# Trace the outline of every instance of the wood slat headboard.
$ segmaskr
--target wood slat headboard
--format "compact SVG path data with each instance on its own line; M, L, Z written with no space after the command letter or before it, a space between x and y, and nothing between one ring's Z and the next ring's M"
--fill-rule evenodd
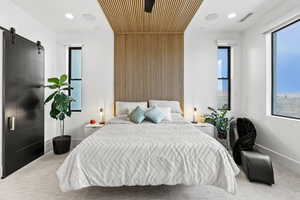
M152 34L146 33L144 34L115 34L115 62L114 79L115 101L147 101L151 99L166 100L174 100L179 101L183 106L184 100L184 41L183 34Z

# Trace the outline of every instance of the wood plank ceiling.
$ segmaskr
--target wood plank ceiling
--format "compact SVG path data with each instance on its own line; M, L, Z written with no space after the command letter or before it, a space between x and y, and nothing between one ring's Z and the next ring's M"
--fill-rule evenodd
M169 33L173 32L180 33L184 32L186 28L197 11L201 4L203 0L156 0L155 4L153 8L152 13L148 13L144 12L144 0L98 0L111 26L115 33L137 33L142 32L163 33Z

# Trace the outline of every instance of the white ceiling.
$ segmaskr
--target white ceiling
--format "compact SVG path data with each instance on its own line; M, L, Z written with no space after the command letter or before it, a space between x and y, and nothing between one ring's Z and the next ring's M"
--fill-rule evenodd
M263 17L263 15L270 11L273 8L283 2L280 0L204 0L204 1L197 13L194 17L191 24L193 27L197 26L202 29L220 31L241 31L246 29L252 25ZM204 18L211 13L217 13L219 17L213 21L208 21ZM250 12L255 13L249 18L245 22L241 23L239 21L246 16ZM228 19L227 15L233 12L237 14L237 17L233 19Z
M99 6L97 0L21 0L10 0L12 1L36 19L58 33L73 32L81 32L99 30L107 28L107 22L104 15ZM200 8L193 19L192 26L197 26L202 29L221 31L241 31L247 28L258 20L268 11L279 4L283 0L204 0L204 1ZM204 19L210 13L217 13L220 17L214 21L208 21ZM91 21L85 20L81 15L89 13L95 16L97 20ZM244 23L239 23L238 21L250 12L255 14ZM68 12L73 14L75 16L74 20L68 20L63 16ZM233 12L237 12L237 17L233 19L228 19L227 15Z
M108 25L106 18L99 5L97 0L10 0L18 6L24 10L34 18L54 31L58 33L81 32L105 29L107 29ZM81 16L84 14L91 14L97 18L93 21L86 20ZM72 21L65 18L65 13L72 13L75 17Z

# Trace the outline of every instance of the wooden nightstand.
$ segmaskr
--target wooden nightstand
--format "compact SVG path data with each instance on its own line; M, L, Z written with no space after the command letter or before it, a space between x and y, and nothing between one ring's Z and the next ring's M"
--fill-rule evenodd
M104 124L98 124L100 123L92 124L89 123L85 125L85 131L84 131L85 133L85 137L89 137L88 136L93 134L93 133L101 128L102 128L106 125Z
M193 123L192 125L203 132L212 137L214 137L215 127L212 125L208 123Z

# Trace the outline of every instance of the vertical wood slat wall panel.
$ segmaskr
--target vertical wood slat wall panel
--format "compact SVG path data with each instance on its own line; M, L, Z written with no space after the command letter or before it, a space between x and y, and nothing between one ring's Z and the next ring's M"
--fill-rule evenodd
M184 97L184 51L184 41L183 34L148 34L115 34L115 101L146 101L151 99L172 100L180 101L183 106Z

